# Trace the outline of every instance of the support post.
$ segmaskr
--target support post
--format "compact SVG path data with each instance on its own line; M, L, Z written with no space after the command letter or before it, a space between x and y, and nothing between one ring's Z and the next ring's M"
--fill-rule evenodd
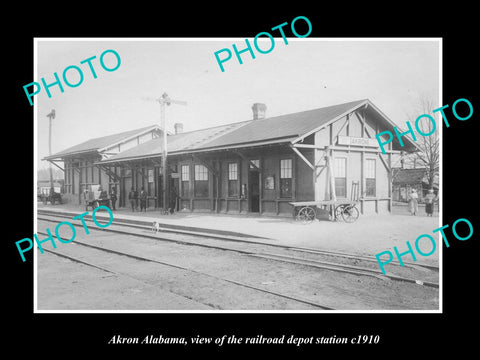
M332 163L333 159L332 152L330 149L330 154L327 154L326 158L327 160L327 166L329 171L330 187L331 190L330 193L331 200L336 201L335 182L334 174L333 169L333 165Z
M392 212L392 207L393 203L392 201L393 196L392 192L393 172L391 165L391 158L392 158L391 154L388 154L388 162L390 170L389 169L388 176L388 187L389 205L389 211Z
M164 211L168 211L168 206L167 199L168 195L167 186L167 178L168 174L167 165L167 157L168 153L167 148L167 137L165 115L165 105L175 104L186 105L188 104L184 101L172 100L165 92L159 99L153 99L160 104L161 116L161 125L163 133L163 138L162 161L163 185L163 205ZM149 98L145 98L145 100L154 100Z
M364 199L365 180L365 169L364 171L365 163L365 152L363 151L359 154L361 154L361 172L360 191L360 199L362 199L361 203L360 210L363 215L364 212L364 204L363 197Z
M168 177L167 170L167 136L165 116L165 101L159 101L160 105L161 113L161 125L163 133L163 137L162 160L162 166L163 178L162 176L163 184L162 183L163 190L163 209L165 213L168 209L167 200L167 175Z

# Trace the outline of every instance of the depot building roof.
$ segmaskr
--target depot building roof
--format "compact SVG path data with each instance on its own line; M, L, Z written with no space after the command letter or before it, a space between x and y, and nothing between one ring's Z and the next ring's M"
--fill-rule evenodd
M156 125L149 126L123 132L95 138L86 141L44 158L46 160L54 160L77 155L91 153L97 153L107 148L114 146L119 143L126 141L132 138L156 129L160 128Z
M350 113L363 107L367 107L369 113L379 123L380 127L393 132L394 123L387 117L368 99L365 99L326 107L273 117L251 120L204 129L176 134L168 136L167 146L169 155L178 155L198 152L215 151L227 149L257 146L272 144L292 143L309 135ZM105 159L100 162L104 164L143 159L161 156L163 149L163 137L158 137ZM393 142L393 148L406 151L416 151L416 145L407 137L403 137L405 146L401 148L396 137Z

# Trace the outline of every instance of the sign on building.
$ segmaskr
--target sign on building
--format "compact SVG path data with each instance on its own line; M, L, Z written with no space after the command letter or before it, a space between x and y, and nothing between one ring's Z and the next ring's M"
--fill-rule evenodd
M375 139L358 137L338 136L338 142L337 140L338 145L362 146L375 147L379 147L378 141Z

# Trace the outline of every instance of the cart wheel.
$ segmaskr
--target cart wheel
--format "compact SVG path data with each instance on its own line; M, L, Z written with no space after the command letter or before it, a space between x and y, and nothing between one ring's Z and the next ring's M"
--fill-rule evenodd
M335 220L338 221L342 221L343 219L344 205L340 205L336 207L335 212Z
M357 220L359 216L359 212L357 208L354 206L346 206L343 211L342 216L346 223L351 223Z
M298 220L302 221L303 224L308 224L312 222L315 219L316 215L315 211L313 208L309 207L305 207L301 208L297 215L297 220Z
M98 201L94 201L93 205L93 209L94 209L100 206L99 202Z

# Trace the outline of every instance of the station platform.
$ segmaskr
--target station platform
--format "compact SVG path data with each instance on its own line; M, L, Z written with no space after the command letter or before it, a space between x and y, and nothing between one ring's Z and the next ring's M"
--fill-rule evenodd
M416 238L422 234L431 234L437 241L437 250L432 256L418 258L418 263L438 265L438 249L443 247L438 245L438 234L432 234L432 230L441 226L438 215L432 217L397 214L360 215L359 219L353 223L337 222L325 220L317 220L309 224L303 224L292 218L271 217L255 215L239 215L186 212L179 212L172 215L162 215L158 209L149 209L145 212L132 212L131 209L122 208L113 211L114 218L125 220L144 225L150 225L155 221L159 222L162 226L187 230L197 230L207 233L239 237L269 244L277 244L345 252L371 256L386 250L393 251L393 246L397 246L398 250L407 250L406 243L407 239L412 245ZM66 204L62 205L45 205L39 202L36 208L55 211L72 213L72 217L85 212L84 206Z

